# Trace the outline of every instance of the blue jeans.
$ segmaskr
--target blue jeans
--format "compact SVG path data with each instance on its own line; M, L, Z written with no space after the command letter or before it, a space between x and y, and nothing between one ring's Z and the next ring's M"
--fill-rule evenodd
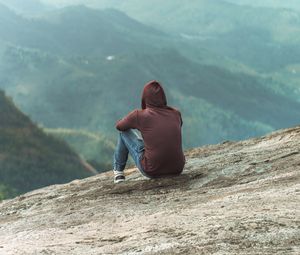
M128 157L129 152L139 170L143 175L149 178L151 178L150 176L146 174L141 164L141 159L143 155L144 150L144 142L142 138L138 136L137 131L136 131L132 129L129 129L125 131L120 131L117 143L116 149L114 153L113 162L113 167L115 170L122 171L125 169L126 164Z

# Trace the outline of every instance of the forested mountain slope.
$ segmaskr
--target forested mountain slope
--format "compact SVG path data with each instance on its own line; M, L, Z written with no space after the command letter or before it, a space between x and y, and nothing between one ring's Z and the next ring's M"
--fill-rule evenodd
M67 144L61 140L59 140L50 135L47 135L39 128L25 115L17 109L11 99L8 99L2 91L0 91L0 199L13 196L38 188L52 184L62 183L70 181L74 179L86 177L92 175L83 166L77 154L73 152Z
M83 3L95 8L106 8L111 7L116 8L125 12L130 16L144 23L184 38L189 41L194 41L195 47L201 46L221 55L229 57L255 68L260 71L268 72L280 69L289 64L299 63L300 53L299 43L300 39L299 34L300 14L299 9L294 9L300 4L289 1L269 1L269 4L265 1L250 1L256 6L239 5L241 1L232 1L233 3L223 0L189 0L188 4L180 0L167 0L163 1L155 0L145 0L141 1L137 0L103 0L97 1L91 0L85 1L64 1L65 4L70 4ZM278 8L277 7L285 7L292 6L288 9Z

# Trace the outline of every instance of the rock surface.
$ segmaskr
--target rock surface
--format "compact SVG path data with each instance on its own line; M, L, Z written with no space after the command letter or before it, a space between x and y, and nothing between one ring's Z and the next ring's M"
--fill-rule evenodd
M227 142L217 145L206 146L186 151L187 163L181 176L168 179L149 180L143 177L134 169L127 169L127 182L117 185L113 185L111 172L61 185L49 186L0 203L0 255L38 254L184 254L300 254L300 126L278 131L264 137L238 142Z

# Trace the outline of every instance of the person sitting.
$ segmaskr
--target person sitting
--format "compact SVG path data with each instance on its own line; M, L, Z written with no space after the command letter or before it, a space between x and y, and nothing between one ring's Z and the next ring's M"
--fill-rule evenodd
M119 133L117 144L113 158L114 183L119 183L125 181L124 171L129 154L130 154L141 174L149 178L155 178L180 175L186 162L182 147L182 139L181 128L183 123L180 111L167 105L167 99L162 85L158 81L154 80L147 83L143 88L141 104L142 109L136 109L127 114L124 118L117 121L115 126Z

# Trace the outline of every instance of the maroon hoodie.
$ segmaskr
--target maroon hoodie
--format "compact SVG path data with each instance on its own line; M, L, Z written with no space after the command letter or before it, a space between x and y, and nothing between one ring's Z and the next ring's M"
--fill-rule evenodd
M162 86L156 81L151 81L144 86L142 97L142 110L138 109L134 110L116 123L116 128L121 131L124 131L131 128L136 129L140 131L144 141L145 150L141 162L143 168L148 175L155 177L180 174L184 168L185 158L182 148L182 142L181 129L182 123L181 113L177 110L171 107L167 106L167 100Z

